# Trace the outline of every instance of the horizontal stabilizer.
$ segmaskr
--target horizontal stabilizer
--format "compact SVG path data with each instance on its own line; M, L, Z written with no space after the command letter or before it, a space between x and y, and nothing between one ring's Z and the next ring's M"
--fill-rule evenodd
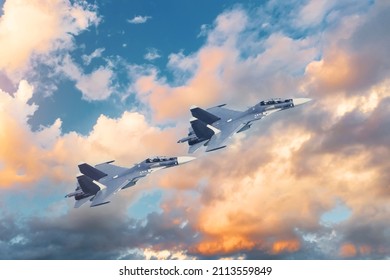
M103 190L98 191L94 198L93 198L92 202L90 206L92 207L101 205L111 202L107 199L114 194L115 194L115 191L113 190L101 189Z
M198 107L194 107L190 109L192 116L202 121L207 124L211 124L221 119L221 118L217 116L212 114L205 110Z
M190 145L188 153L190 154L195 152L205 144L208 140L204 140L204 141L196 143L197 144Z
M243 124L238 126L228 126L223 130L219 133L216 133L210 140L207 144L207 147L206 152L214 151L226 147L226 144L229 139L238 131L242 128Z
M207 124L202 121L198 119L194 119L194 120L190 122L191 126L193 129L196 135L199 139L208 139L212 137L215 134L213 130L208 127Z
M217 150L222 149L226 147L226 145L222 146L214 148L209 148L209 146L206 150L206 152L216 151Z
M91 204L91 207L101 206L102 205L110 203L110 201L107 201L97 204L92 203L94 204Z
M76 178L81 188L84 193L93 195L97 193L101 189L98 185L94 183L92 179L85 175L82 175Z
M87 197L85 198L84 198L80 200L76 200L75 203L74 208L78 208L85 204L86 203L91 199L91 197Z
M78 165L80 172L85 175L92 179L97 181L102 178L106 176L107 176L107 174L93 167L86 163L85 163Z

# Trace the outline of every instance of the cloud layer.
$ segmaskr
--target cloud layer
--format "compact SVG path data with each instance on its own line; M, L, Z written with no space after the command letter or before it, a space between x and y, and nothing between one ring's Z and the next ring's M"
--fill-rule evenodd
M96 162L115 159L122 164L131 164L153 154L165 155L184 153L186 148L175 143L185 129L188 119L188 107L193 104L207 107L223 102L239 109L270 97L309 97L315 100L304 106L270 116L254 126L248 133L235 137L227 149L205 155L199 152L198 160L182 167L155 175L132 190L116 196L116 202L101 208L72 210L70 203L56 200L49 207L54 214L33 215L21 222L15 213L4 208L0 214L1 258L35 259L44 258L108 259L127 258L269 258L328 259L351 258L384 259L390 256L389 220L390 170L389 157L390 129L390 60L386 54L390 39L383 28L387 25L390 6L384 1L354 7L339 7L335 1L312 1L293 7L299 16L289 15L278 24L270 25L270 11L279 8L273 1L251 12L239 7L224 11L204 34L206 43L197 51L186 55L183 51L169 55L168 67L174 77L173 83L156 68L130 72L137 99L151 115L127 111L116 119L101 114L88 136L74 132L61 134L61 119L33 133L27 121L39 106L31 103L35 90L28 81L22 80L15 92L0 91L0 185L4 194L23 189L28 193L45 180L61 189L69 190L78 161ZM77 81L78 88L84 92L101 92L97 99L108 99L107 91L90 88L89 81L101 75L96 87L110 87L111 70L100 68L87 75L76 68L65 73ZM128 211L143 191L153 191L156 186L163 192L158 211L152 211L142 220L133 219ZM323 216L342 204L351 213L331 224L325 222ZM81 20L76 26L87 28L88 22ZM33 53L29 50L22 62L28 61ZM107 241L106 237L114 234L116 239ZM297 31L304 32L299 36L294 36ZM8 205L5 198L0 203ZM22 65L15 60L15 67Z

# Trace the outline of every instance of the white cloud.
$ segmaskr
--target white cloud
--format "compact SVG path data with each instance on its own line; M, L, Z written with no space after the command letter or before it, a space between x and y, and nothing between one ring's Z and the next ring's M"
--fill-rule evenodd
M202 24L200 28L201 30L199 34L198 33L198 38L200 37L207 36L208 32L211 30L211 26L207 24Z
M248 16L245 11L240 9L236 9L231 11L220 14L215 21L215 26L213 30L208 32L208 40L209 44L217 45L222 44L235 44L238 38L239 34L243 32L248 26L249 20Z
M89 65L94 58L96 58L101 57L103 52L104 52L105 48L99 48L97 49L89 55L82 55L82 58L85 65Z
M152 61L161 57L161 55L160 55L158 50L154 48L152 48L148 49L148 52L144 55L144 59L151 61Z
M194 104L201 106L212 106L223 99L232 101L237 106L246 106L248 102L258 102L260 97L286 97L291 88L296 87L298 80L293 78L298 73L302 73L307 65L316 57L318 51L315 47L315 41L311 38L295 40L282 33L275 33L266 38L258 37L257 32L251 32L252 21L244 10L236 9L219 15L213 25L214 29L208 31L207 41L205 45L196 52L185 55L181 52L169 55L168 65L175 75L175 83L167 83L167 79L160 79L158 75L148 73L140 77L136 82L135 88L141 100L151 106L157 121L162 121L175 118L188 113L188 107ZM172 110L173 103L177 109Z
M325 0L316 0L314 1L310 1L301 9L299 13L299 17L297 17L297 22L298 26L308 26L320 24L323 20L329 10L331 9L335 2L332 0L331 1Z
M103 115L99 116L90 134L86 136L73 132L64 135L61 130L62 120L57 118L52 125L40 127L38 131L33 131L28 123L29 118L37 111L38 105L30 104L35 90L27 81L22 80L16 92L10 93L0 90L0 188L14 186L21 183L27 186L44 178L65 181L72 181L76 171L78 162L83 161L97 163L108 158L116 160L125 164L130 164L142 160L150 155L151 149L158 154L172 154L177 148L171 144L175 142L176 136L173 129L161 129L151 125L142 114L134 112L124 112L120 117L115 119ZM91 75L83 76L79 83L81 87L88 91L98 90L106 85L97 85L95 90L93 84L95 80L106 80L104 70L98 70ZM71 69L76 73L78 69Z
M196 259L193 257L191 257L187 255L185 251L180 251L160 250L155 250L151 248L146 248L143 252L145 259L149 260L153 259L162 260L168 260L172 259L173 260L179 260Z
M64 58L63 64L61 69L65 75L76 82L76 86L82 93L84 99L89 100L103 100L108 98L111 94L113 90L112 85L112 81L114 74L110 66L110 65L104 67L102 66L96 69L88 74L83 73L83 70L73 61L69 55Z
M103 100L107 98L111 95L112 91L111 84L111 80L113 76L113 73L111 69L102 67L97 68L99 69L94 70L91 74L83 75L77 80L76 87L81 90L85 98L89 100Z
M4 113L9 116L21 123L25 121L31 116L32 116L38 107L34 104L26 104L32 98L34 90L34 87L25 80L20 81L20 82L16 92L14 94L13 98L9 93L5 92L0 89L0 113ZM2 119L5 119L5 114Z
M61 121L57 120L52 126L42 127L36 132L32 132L27 120L37 111L38 106L34 104L28 104L34 93L34 88L26 81L22 79L17 90L13 95L4 91L0 90L0 125L1 129L0 136L0 160L3 166L0 172L0 186L5 187L13 184L22 183L28 183L35 180L48 170L44 167L46 159L51 156L46 152L43 147L51 147L54 141L60 134ZM53 166L53 174L57 172Z
M130 23L133 24L141 24L146 23L149 19L153 18L150 16L135 16L134 18L126 20Z

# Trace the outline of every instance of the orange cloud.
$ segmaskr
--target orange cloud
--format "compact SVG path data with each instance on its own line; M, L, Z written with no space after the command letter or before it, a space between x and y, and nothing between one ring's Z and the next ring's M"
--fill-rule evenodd
M195 104L202 105L213 103L217 100L221 93L222 83L219 76L219 72L224 61L234 55L227 50L219 48L210 47L204 49L199 53L197 71L196 75L185 85L176 87L172 87L157 79L156 74L140 77L136 82L136 89L142 100L151 106L156 120L161 121L167 119L173 119L187 112L190 106Z
M41 163L40 158L41 157L39 148L33 145L29 145L29 133L19 128L19 124L14 120L0 113L0 125L1 129L0 136L0 159L3 163L3 167L0 171L0 187L6 187L16 183L28 183L32 181L36 178L36 173L44 168Z
M334 49L328 52L327 51L325 58L319 61L316 61L309 64L306 69L306 73L310 80L315 83L317 87L326 92L332 92L342 90L346 88L349 88L355 85L360 73L359 69L355 66L353 61L350 55L343 51L339 49Z
M234 235L227 235L220 236L220 237L214 240L209 241L205 240L192 248L190 250L191 253L196 253L206 255L220 254L224 254L233 253L237 251L243 251L252 249L256 244L252 241L242 236Z
M43 168L41 162L43 154L41 154L41 148L34 143L30 144L33 135L25 123L29 115L33 114L36 108L35 104L29 105L27 103L33 95L33 88L25 81L21 81L18 89L12 98L7 92L0 91L0 160L3 166L0 170L0 186L5 187L15 183L27 183L36 179L37 175Z
M316 232L322 229L321 216L335 206L335 200L341 200L352 212L351 221L365 222L370 221L383 225L388 222L388 173L390 167L385 159L390 157L388 137L384 128L388 127L388 112L386 104L390 95L388 80L375 85L358 97L336 94L326 94L360 86L358 81L362 74L357 68L356 56L335 47L326 51L322 61L310 63L306 68L304 89L319 98L315 102L293 112L283 113L273 119L271 124L265 120L244 136L236 137L228 148L202 156L174 173L166 172L157 177L161 186L177 189L177 200L161 202L164 213L179 206L184 208L183 216L172 218L173 226L179 226L187 221L199 233L199 238L189 251L206 255L230 254L257 249L272 254L294 253L303 249L300 232ZM174 129L163 129L150 125L142 114L125 112L119 118L99 117L90 134L85 137L74 132L60 136L60 120L39 133L31 131L26 121L36 108L25 103L32 97L29 92L22 90L13 98L6 94L0 101L0 123L4 129L0 137L2 147L0 151L1 183L8 186L21 182L30 182L51 174L54 169L58 177L67 180L73 179L78 161L98 162L102 160L116 159L123 164L136 162L154 153L174 155L179 148L175 143L177 138ZM195 68L194 75L185 85L172 87L154 73L139 77L135 85L141 99L150 106L157 120L176 117L186 112L191 104L206 105L219 99L228 82L222 75L228 73L228 77L234 77L233 66L240 66L239 70L254 70L263 69L255 66L267 60L261 55L246 63L238 63L236 50L230 40L227 44L208 45L192 57L197 62L185 64ZM366 242L359 246L347 240L338 249L339 256L350 258L374 252L369 235ZM295 45L293 40L278 36L270 36L267 67L272 65L272 55L284 54ZM306 59L314 54L310 51L301 53L298 48L284 57L286 64L295 59L294 54L299 53ZM231 28L230 22L223 21L222 31ZM241 91L236 91L234 100L242 99ZM186 190L197 196L181 196ZM20 111L10 110L9 104ZM276 88L280 83L278 74ZM257 71L242 71L246 74ZM258 89L250 85L254 92Z
M317 61L313 61L307 65L302 90L316 96L325 98L330 95L335 95L339 97L346 95L350 96L355 95L364 95L364 91L372 87L381 82L388 77L389 68L388 63L384 56L390 44L388 37L382 35L383 33L382 26L386 26L385 19L385 12L388 8L387 4L380 1L369 8L368 13L363 16L350 15L344 18L340 22L337 28L325 35L325 44L323 48L321 60Z
M151 107L155 120L160 121L177 118L188 114L188 110L191 105L210 107L224 102L236 105L243 106L274 96L287 96L287 92L293 87L297 86L297 80L291 77L291 71L295 73L296 69L302 68L316 56L316 50L312 47L313 39L294 40L281 33L272 34L267 38L253 42L253 37L243 32L249 23L246 14L242 11L235 10L227 12L218 17L215 23L215 28L207 34L207 43L197 52L186 56L182 53L170 55L168 65L172 71L178 78L180 84L171 85L163 78L159 78L156 69L147 75L137 76L134 87L140 99ZM254 54L244 59L241 52L244 45L253 50ZM285 73L279 70L286 69ZM183 77L187 78L183 82Z
M286 252L295 252L299 250L300 248L300 242L297 240L282 240L275 242L272 246L271 253L274 254L278 254Z
M176 155L175 143L176 135L173 128L169 128L164 130L150 125L142 114L136 113L124 112L121 117L114 119L101 115L98 119L89 136L78 135L75 131L61 136L61 119L56 120L51 126L42 128L38 131L33 132L27 122L28 118L33 115L38 106L27 104L33 95L33 89L26 81L22 81L13 97L9 94L0 90L0 180L0 186L7 187L22 183L26 185L46 177L56 180L72 181L77 173L77 164L83 160L92 164L107 160L114 159L120 164L131 165L152 155Z
M0 51L1 55L0 64L0 68L10 72L22 69L28 64L30 57L34 54L45 54L57 47L56 44L60 41L64 44L69 44L73 38L68 33L77 34L81 30L86 28L93 22L97 22L97 15L88 6L79 4L71 4L70 2L61 0L24 0L12 1L8 0L4 3L3 10L3 14L0 19Z
M315 225L317 216L313 215L313 205L303 202L308 196L307 192L312 186L304 179L298 180L298 184L289 173L289 169L286 165L290 158L309 137L301 131L288 131L289 137L285 139L278 133L271 139L262 138L255 142L263 144L263 150L241 150L240 160L236 155L237 151L225 150L222 155L210 154L208 158L200 159L187 169L181 169L181 178L193 178L193 174L207 178L207 188L201 199L202 207L196 217L196 228L206 237L191 250L205 254L233 253L242 250L249 250L260 246L272 252L293 251L298 247L297 243L286 241L285 236L294 237L294 233L288 230L290 219L301 224L303 219L307 225ZM164 182L176 188L187 188L187 183L183 181L184 187L174 177L163 176ZM281 243L267 241L271 233L276 239L281 238ZM197 201L189 207L190 212L196 209ZM269 152L271 157L260 155L263 151ZM295 218L287 213L297 213ZM261 163L256 160L267 160L268 162ZM280 142L273 148L271 143ZM283 146L283 150L278 149L279 145ZM257 146L254 142L249 146ZM218 159L225 158L222 162ZM295 141L291 141L295 137Z
M272 126L268 132L262 133L252 130L247 138L239 137L234 138L231 146L216 153L210 153L194 162L187 168L181 168L180 178L163 174L160 181L162 186L199 192L201 198L187 201L189 212L185 213L204 238L191 248L194 252L210 255L233 253L257 248L273 254L292 253L301 250L301 238L294 229L299 229L305 232L315 232L321 228L320 221L321 215L334 207L336 198L341 199L358 218L375 200L375 206L384 211L378 218L381 222L387 219L386 202L379 199L382 182L382 166L365 164L378 155L376 150L352 145L353 152L347 154L328 151L320 147L325 141L324 136L343 135L343 131L332 129L340 123L340 117L350 114L348 110L339 113L337 118L326 118L326 124L321 122L315 124L323 127L326 132L317 132L305 127L298 121L286 121L285 117L273 121ZM359 108L368 116L374 114L381 102L375 102L366 107L359 107L360 101L354 103L354 109ZM370 101L370 96L380 96L380 100L390 93L383 87L374 87L366 98ZM370 253L369 245L357 249L363 254ZM323 106L331 114L335 113L337 106ZM339 252L352 255L351 246L347 246ZM296 113L305 118L306 114L301 111ZM260 122L257 126L265 126Z
M356 256L357 252L357 250L355 246L351 243L346 243L342 245L339 252L340 256L346 258L351 258Z

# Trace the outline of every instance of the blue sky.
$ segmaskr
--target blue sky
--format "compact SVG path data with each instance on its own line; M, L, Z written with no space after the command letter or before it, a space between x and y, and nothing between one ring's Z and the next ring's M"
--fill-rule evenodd
M124 111L133 109L136 104L132 95L122 98L127 92L129 81L126 67L131 64L147 67L151 65L158 68L160 75L169 78L173 77L171 71L167 67L169 54L182 52L187 55L197 51L204 43L206 38L202 34L202 26L210 26L217 15L225 9L230 9L237 5L250 7L262 1L253 1L242 3L235 1L199 1L195 3L191 1L167 1L163 2L138 0L140 1L102 1L98 7L100 22L98 26L92 26L75 38L75 43L78 47L71 51L72 57L79 66L83 64L82 56L91 54L97 49L104 49L103 56L93 59L90 64L83 67L86 74L101 66L107 65L107 60L113 61L115 72L112 91L114 96L103 102L89 102L82 99L81 94L69 81L56 77L56 81L52 81L59 87L50 98L37 99L40 105L30 122L36 130L41 125L48 125L60 116L63 122L63 132L76 131L86 134L92 129L92 125L101 113L116 118ZM155 49L160 57L152 60L145 59L145 55ZM134 24L128 22L138 16L146 18L144 23ZM72 110L72 114L67 113Z
M1 0L0 41L0 123L0 259L64 259L96 259L191 258L208 259L244 257L250 259L382 259L390 257L388 217L390 166L384 159L389 155L389 130L390 94L388 53L390 38L384 26L389 26L390 5L384 1L325 1L321 0L261 1L184 0L156 1L134 0L107 1L55 0L47 3L25 0L18 2ZM208 107L224 103L235 109L243 109L270 97L306 97L314 99L312 103L289 114L283 113L263 120L247 133L235 138L229 148L213 153L197 153L198 160L182 167L157 173L139 181L135 187L118 194L110 204L103 207L74 209L72 201L63 196L73 190L79 162L97 163L114 159L119 165L129 166L152 155L187 155L187 146L175 142L187 132L189 109L192 104ZM45 251L44 239L58 249ZM117 240L108 243L106 237L115 233Z

